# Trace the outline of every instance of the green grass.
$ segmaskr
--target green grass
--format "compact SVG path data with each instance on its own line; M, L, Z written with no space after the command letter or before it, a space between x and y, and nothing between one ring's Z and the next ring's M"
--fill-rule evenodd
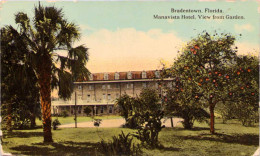
M59 119L57 120L59 120L61 124L68 124L75 123L74 119L74 115L73 117L71 116L72 117L52 117L52 120L56 119L57 118ZM96 116L95 119L122 119L122 117L120 116L113 115L109 115L107 116ZM85 117L79 116L81 117L77 117L77 121L78 123L82 122L86 122L91 121L94 119L90 117ZM36 122L37 125L42 125L42 121L41 121L37 119Z
M217 120L215 125L217 134L213 135L209 134L209 129L207 124L203 124L195 123L195 130L184 130L181 125L173 129L171 128L166 128L159 134L159 140L163 147L159 149L143 149L143 155L156 156L162 155L177 156L195 155L200 156L227 156L252 155L257 148L259 143L259 130L258 126L254 127L243 127L241 124L234 120L230 121L226 124L221 124L221 120ZM16 130L8 134L4 131L3 147L5 152L10 152L14 154L33 155L62 155L66 156L73 155L100 155L99 151L97 147L102 138L105 140L109 140L113 135L117 135L121 133L121 130L126 133L131 132L132 134L135 130L124 128L64 128L53 131L53 138L55 142L49 145L43 144L42 129L28 130ZM138 140L134 139L134 142L139 142Z

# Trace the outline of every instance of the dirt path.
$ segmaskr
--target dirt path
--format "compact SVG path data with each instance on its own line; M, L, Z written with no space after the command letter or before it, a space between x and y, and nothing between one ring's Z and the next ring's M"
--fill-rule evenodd
M103 128L107 127L107 128L111 127L109 128L116 127L121 127L125 124L125 120L123 119L107 119L105 120L106 119L102 120L101 125L98 127L103 127ZM80 122L82 123L77 123L77 127L95 127L93 123L94 122ZM75 127L75 126L74 122L73 124L66 124L58 126L60 128L71 128ZM174 127L178 124L180 124L180 121L184 120L180 118L173 118L173 123ZM164 118L162 121L164 126L165 125L167 127L171 127L171 124L170 119L167 119L165 122Z

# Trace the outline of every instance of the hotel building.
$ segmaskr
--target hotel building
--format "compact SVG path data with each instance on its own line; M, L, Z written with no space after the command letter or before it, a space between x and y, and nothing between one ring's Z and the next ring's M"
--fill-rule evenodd
M72 95L71 100L65 101L60 99L56 100L52 100L52 114L60 114L64 111L68 111L69 115L73 115L75 110L76 110L78 116L86 116L83 112L84 108L88 106L92 109L92 115L102 115L113 114L117 113L117 112L114 106L116 99L125 94L127 94L130 96L135 97L139 95L143 88L152 88L158 90L159 97L164 94L160 84L161 80L160 71L158 70L151 71L137 71L121 72L99 73L94 73L90 75L89 80L82 81L78 82L74 82L74 92ZM172 83L171 79L164 79L164 81L170 81L167 83ZM76 104L76 109L75 108L75 102Z

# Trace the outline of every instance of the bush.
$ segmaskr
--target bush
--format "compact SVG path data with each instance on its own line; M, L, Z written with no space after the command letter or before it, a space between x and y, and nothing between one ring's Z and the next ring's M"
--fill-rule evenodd
M126 122L126 126L129 128L133 128L138 129L138 131L134 136L142 142L142 144L146 144L151 147L158 147L159 144L158 139L158 135L164 126L162 126L161 120L164 116L164 112L162 110L160 102L159 104L160 99L156 91L157 90L149 89L143 89L141 93L140 92L140 97L131 97L127 95L125 95L117 99L116 105L119 107L121 115L125 118Z
M140 146L138 144L136 147L136 145L132 143L133 138L128 137L130 136L129 132L127 135L125 135L122 130L122 134L118 134L120 135L118 137L114 136L112 138L112 142L106 142L103 140L99 143L99 147L101 152L105 155L110 156L127 155L135 156L140 154L141 152Z
M84 108L83 112L88 116L89 116L92 111L91 107L88 106Z
M164 113L160 110L159 110L155 112L147 112L144 114L139 114L139 120L138 122L139 126L137 127L138 131L134 136L141 141L144 146L145 144L153 148L155 147L159 147L159 143L158 138L159 132L166 126L162 126L162 124L161 120L164 116Z
M53 130L56 130L58 125L62 125L61 124L58 119L56 119L52 122Z
M64 117L64 118L69 116L69 115L68 111L64 110L63 112L62 110L61 116Z
M102 119L94 119L94 125L95 127L99 127L102 121Z

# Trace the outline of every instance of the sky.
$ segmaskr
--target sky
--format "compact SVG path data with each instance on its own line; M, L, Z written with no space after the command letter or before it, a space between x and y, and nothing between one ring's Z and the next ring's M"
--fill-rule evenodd
M257 1L243 1L233 2L219 1L215 2L193 1L186 1L182 2L176 1L128 1L124 2L120 1L112 1L108 2L100 1L93 2L87 1L47 1L49 2L40 1L43 6L55 6L63 9L66 18L70 21L75 23L80 27L81 33L81 39L75 43L75 46L82 44L89 48L89 61L87 67L92 73L101 72L132 71L136 71L160 69L162 61L171 64L178 55L177 51L181 49L188 41L195 37L204 30L211 32L216 31L220 33L230 33L237 36L236 45L238 48L238 54L243 54L258 55L259 49L259 14L260 10ZM33 18L33 8L39 3L34 1L0 1L0 26L12 24L16 27L14 20L14 14L20 12L24 12ZM223 13L188 13L184 15L195 15L197 20L171 19L154 19L154 15L183 15L179 13L171 13L171 8L178 9L200 9L204 12L205 8L214 9L222 9ZM216 20L210 19L199 19L197 15L204 15L211 16L212 14L221 16L234 15L244 16L245 19L240 20L220 19ZM238 34L242 34L241 38Z

